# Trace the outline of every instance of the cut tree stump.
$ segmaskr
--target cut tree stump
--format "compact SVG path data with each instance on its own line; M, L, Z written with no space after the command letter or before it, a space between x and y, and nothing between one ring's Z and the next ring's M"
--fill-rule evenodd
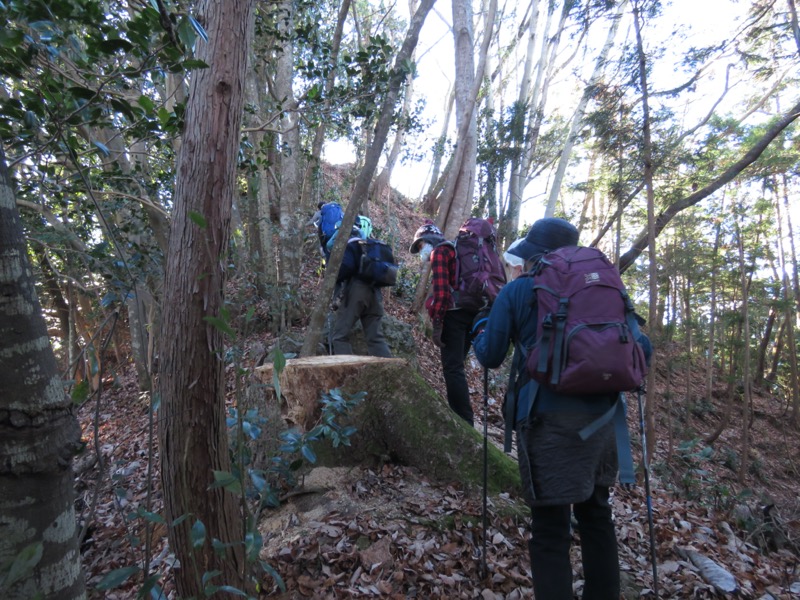
M447 404L404 359L348 355L289 358L279 376L281 413L287 425L308 431L319 422L321 410L320 398L324 392L337 388L347 395L366 391L366 396L345 422L357 428L349 446L341 446L336 449L315 447L321 464L327 466L378 463L391 461L417 468L428 477L441 481L458 481L474 486L482 486L483 470L483 435L454 414ZM509 492L516 496L520 487L517 463L489 441L488 448L488 487L491 492ZM272 364L256 368L256 376L268 387L267 402L275 403Z

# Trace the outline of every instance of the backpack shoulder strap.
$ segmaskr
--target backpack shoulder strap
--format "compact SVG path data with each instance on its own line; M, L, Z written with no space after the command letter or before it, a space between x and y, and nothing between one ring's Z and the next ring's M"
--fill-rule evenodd
M503 407L504 425L504 452L510 453L512 444L512 437L517 421L517 394L528 383L531 387L531 395L528 407L528 414L525 418L532 412L534 403L538 395L539 384L528 376L525 367L528 351L520 341L515 344L515 356L518 351L521 368L517 369L517 363L512 359L509 377L509 388L511 401L506 403ZM531 305L534 311L532 317L535 322L538 317L538 312L535 300L535 291L533 291ZM531 273L523 273L518 277L532 277Z
M505 453L510 453L512 448L513 432L515 428L516 420L518 386L516 361L512 359L509 375L508 388L506 392L506 401L503 406L504 428L504 442L503 449Z
M632 455L630 447L630 439L626 417L626 405L624 394L620 393L608 410L596 419L579 431L580 438L585 441L606 424L613 421L617 448L619 476L620 484L631 484L635 481L634 476Z
M626 485L635 483L635 479L633 461L631 447L630 436L627 424L627 405L624 394L620 394L618 402L618 413L614 419L617 448L619 476L620 483Z

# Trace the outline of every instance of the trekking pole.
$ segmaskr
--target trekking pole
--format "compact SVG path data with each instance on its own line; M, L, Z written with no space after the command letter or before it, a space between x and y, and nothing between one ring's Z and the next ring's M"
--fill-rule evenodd
M647 447L645 429L644 415L642 399L643 385L637 389L640 420L640 426L643 460L643 464L649 531L651 558L653 581L653 589L655 598L659 598L656 556L654 526L653 512L649 476L649 459L647 453Z
M482 507L482 541L481 564L481 578L485 579L487 575L486 553L487 549L487 491L488 469L488 430L487 426L488 410L488 367L484 367L484 387L483 420L483 484Z

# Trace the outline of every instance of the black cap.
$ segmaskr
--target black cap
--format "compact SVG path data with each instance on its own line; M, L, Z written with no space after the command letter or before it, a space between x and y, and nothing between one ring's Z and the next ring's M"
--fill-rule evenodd
M521 243L508 250L509 253L522 258L527 261L537 256L564 246L574 246L578 244L579 232L570 222L560 218L547 217L537 220L531 227L527 235Z

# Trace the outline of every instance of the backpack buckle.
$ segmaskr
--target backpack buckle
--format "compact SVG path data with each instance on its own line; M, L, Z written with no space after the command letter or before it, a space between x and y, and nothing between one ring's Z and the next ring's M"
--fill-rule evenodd
M567 314L567 310L569 302L569 298L561 298L559 301L559 307L556 315L557 319L561 321L566 320Z

